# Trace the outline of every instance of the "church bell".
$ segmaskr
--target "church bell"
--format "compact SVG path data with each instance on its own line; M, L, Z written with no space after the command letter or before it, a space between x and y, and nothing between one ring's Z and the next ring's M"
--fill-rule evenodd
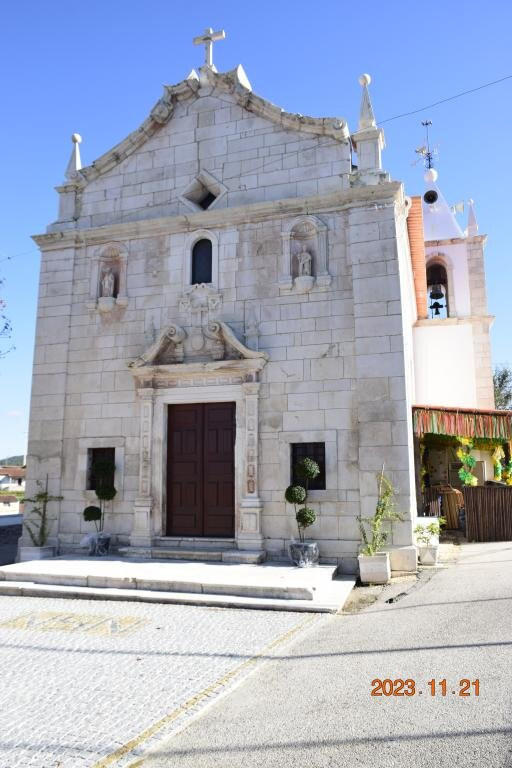
M442 287L440 284L436 284L432 286L430 293L430 299L434 301L437 300L442 299L444 296L442 289Z

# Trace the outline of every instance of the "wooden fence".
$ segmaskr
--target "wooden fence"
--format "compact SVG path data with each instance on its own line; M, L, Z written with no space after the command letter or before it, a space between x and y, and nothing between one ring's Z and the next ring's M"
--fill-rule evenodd
M512 541L512 487L484 486L466 487L463 490L465 506L466 526L466 538L470 541L484 542L491 541Z

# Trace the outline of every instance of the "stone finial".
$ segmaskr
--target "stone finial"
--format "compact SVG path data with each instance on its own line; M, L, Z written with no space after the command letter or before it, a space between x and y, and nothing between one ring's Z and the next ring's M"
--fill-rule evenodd
M377 126L368 90L372 78L367 73L359 76L359 82L362 88L362 93L358 129L352 136L352 143L357 155L357 168L351 184L366 185L378 184L389 180L389 176L382 168L382 161L381 154L385 145L383 129Z
M467 235L470 237L478 235L478 225L474 209L474 201L470 198L467 203L468 207L468 214Z
M72 181L76 180L78 173L82 167L79 146L82 141L81 137L77 132L71 135L71 140L73 144L73 150L65 172L65 177L67 181Z
M362 130L376 127L376 122L369 94L368 87L371 82L371 78L369 74L363 74L359 76L359 83L362 88L362 94L360 108L358 128Z

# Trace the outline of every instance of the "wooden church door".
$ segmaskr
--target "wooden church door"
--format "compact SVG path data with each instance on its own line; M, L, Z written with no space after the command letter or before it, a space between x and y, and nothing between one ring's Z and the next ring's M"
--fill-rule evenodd
M197 536L234 537L234 453L235 431L235 403L205 403L201 404L173 405L168 407L167 499L167 536Z

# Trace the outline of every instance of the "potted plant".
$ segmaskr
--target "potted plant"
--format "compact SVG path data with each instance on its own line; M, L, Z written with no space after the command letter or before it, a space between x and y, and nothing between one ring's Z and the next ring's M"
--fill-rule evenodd
M316 512L307 506L308 488L309 482L317 477L320 472L319 464L309 457L305 457L295 466L295 474L304 483L289 486L285 492L285 500L289 503L294 505L295 515L299 537L299 541L292 540L289 544L289 556L294 565L300 567L308 567L318 564L319 558L318 542L305 540L305 530L316 522Z
M398 520L402 520L402 516L395 510L394 501L395 490L392 484L384 474L384 466L378 478L378 497L375 514L372 518L364 518L358 517L359 526L363 545L358 556L360 579L363 584L385 584L390 581L391 575L389 552L381 552L387 541L390 532L384 529L385 524Z
M439 547L439 537L441 530L446 524L445 517L432 518L432 520L427 526L420 523L415 527L414 531L417 541L421 546L418 547L418 552L420 563L424 565L432 566L437 564ZM433 539L437 539L437 543L433 543Z
M82 545L89 545L89 555L107 555L110 547L111 535L104 531L105 506L106 502L113 500L117 493L117 489L113 486L112 479L114 474L115 466L112 462L106 460L102 461L97 461L94 466L95 486L95 493L100 503L100 506L93 505L87 506L83 511L84 520L88 522L94 522L96 530L95 533L88 534L82 541Z
M27 531L34 546L20 546L20 552L19 557L20 561L34 560L52 557L55 555L55 547L48 544L51 522L47 511L47 507L50 502L63 500L63 496L57 496L51 495L48 491L48 475L46 475L46 480L44 488L40 481L37 481L37 485L40 489L33 498L23 498L21 502L33 504L33 506L29 513L31 517L23 522Z

